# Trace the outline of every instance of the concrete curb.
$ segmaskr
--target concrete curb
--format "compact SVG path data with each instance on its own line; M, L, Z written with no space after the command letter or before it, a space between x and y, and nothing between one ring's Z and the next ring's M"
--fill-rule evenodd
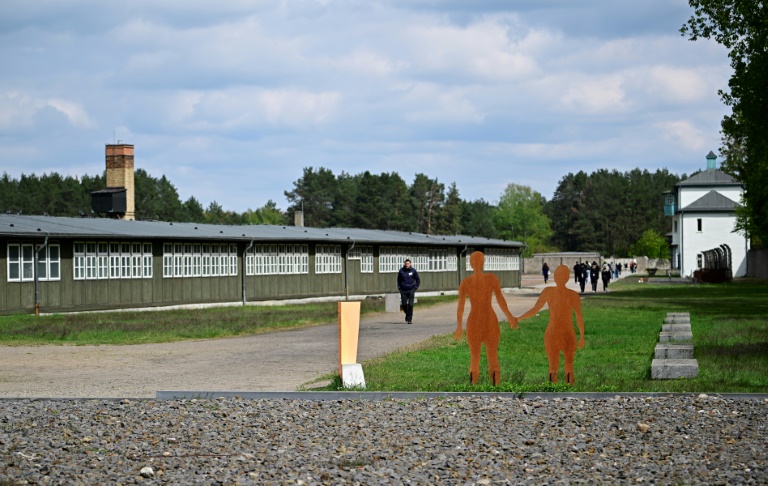
M315 400L319 401L336 400L368 400L372 401L394 399L436 399L448 397L509 398L515 398L527 400L542 399L579 399L636 398L697 397L703 394L709 397L716 397L724 399L745 399L768 400L768 394L751 394L733 393L715 394L695 393L641 392L612 393L594 392L570 393L529 392L525 393L503 392L373 392L353 391L341 392L333 391L311 392L259 392L237 391L157 391L156 400L208 399L229 398L279 400L283 399L296 400Z

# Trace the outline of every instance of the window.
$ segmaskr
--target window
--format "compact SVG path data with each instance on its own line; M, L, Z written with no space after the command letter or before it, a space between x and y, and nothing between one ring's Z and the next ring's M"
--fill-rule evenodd
M60 246L57 244L49 244L47 248L48 280L60 280Z
M340 245L316 245L315 268L315 274L322 274L341 273L341 249Z
M173 277L183 277L183 245L179 243L173 245Z
M121 278L125 278L127 279L131 278L131 247L130 243L120 243L120 265L121 273L120 271Z
M144 243L142 246L143 250L142 255L142 265L143 269L142 276L144 278L152 278L153 274L152 253L152 243Z
M229 276L238 276L238 268L237 261L238 263L237 252L237 245L233 244L229 244Z
M110 275L109 272L109 247L108 243L102 242L97 244L97 279L108 279Z
M84 242L73 242L73 271L75 280L148 278L152 277L152 243ZM55 280L60 279L60 250L59 245L49 245L45 261L48 279ZM164 258L164 272L167 263Z
M202 265L201 244L192 244L192 277L200 277L202 274Z
M192 244L185 244L183 247L184 252L183 255L183 277L189 277L193 275L192 264L193 259L192 250Z
M520 270L520 257L514 250L508 249L488 249L484 252L485 258L484 271L515 271ZM472 269L470 263L470 253L467 254L466 263L466 270L471 271Z
M361 268L361 273L373 273L373 252L371 246L361 246L359 252L360 250Z
M308 254L308 245L292 244L282 244L278 245L255 245L250 249L246 255L246 275L297 274L307 274L309 257ZM232 252L237 248L233 246L229 249ZM233 252L229 256L232 258Z
M179 278L223 276L231 275L238 276L237 244L164 243L163 248L163 274L164 278L174 277ZM147 249L151 251L151 247Z
M173 276L173 245L166 242L163 246L163 278L169 278Z
M131 246L131 258L132 274L132 278L142 278L143 274L143 264L142 243L133 243Z
M120 260L121 262L120 253L120 243L109 243L109 251L110 271L109 276L113 279L120 279Z
M211 252L211 245L207 244L203 244L201 249L202 255L201 253L202 263L202 276L206 277L211 275L211 263L212 259Z
M34 256L33 245L29 244L22 244L21 247L21 281L27 281L34 280Z
M700 232L702 231L702 220L703 219L699 218L697 220L697 231Z
M254 269L254 263L255 259L253 254L252 249L247 252L247 253L245 257L246 271L246 276L250 276L254 275L255 270Z
M73 246L74 246L73 264L74 272L74 280L81 280L85 279L85 244L82 242L75 242Z
M60 280L60 248L58 244L48 244L44 249L41 243L40 245L13 243L7 245L7 281L12 282L33 281L35 277L35 269L39 280L44 281ZM36 251L38 260L36 269L34 266L35 255ZM83 259L82 264L86 264Z
M94 242L87 242L85 246L86 246L85 264L85 279L97 279L97 244Z
M362 248L358 246L356 246L348 250L347 255L348 260L361 260L362 256Z

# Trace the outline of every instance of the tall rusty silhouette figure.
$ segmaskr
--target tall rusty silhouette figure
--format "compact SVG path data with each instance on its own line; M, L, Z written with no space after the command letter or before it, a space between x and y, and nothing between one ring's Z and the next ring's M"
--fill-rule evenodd
M554 275L556 286L544 288L534 306L518 318L519 321L534 316L546 303L549 307L550 313L549 323L544 335L544 343L549 363L549 382L557 383L561 351L564 357L565 363L566 382L571 385L575 384L573 366L577 343L572 316L575 312L580 338L577 348L581 349L585 346L584 335L584 322L581 310L581 301L578 293L565 287L570 277L570 270L566 265L561 265L556 268Z
M473 385L479 381L479 367L482 347L484 343L487 357L489 375L494 386L500 384L500 366L498 358L498 349L500 338L500 330L498 318L492 306L492 295L495 295L498 304L507 317L511 328L518 329L517 321L511 313L501 292L500 282L494 274L483 273L484 263L484 253L475 250L470 257L470 264L475 273L461 281L459 288L459 298L457 314L457 328L453 337L458 341L462 335L462 326L466 296L470 299L471 309L467 320L466 331L467 340L470 351L470 380Z

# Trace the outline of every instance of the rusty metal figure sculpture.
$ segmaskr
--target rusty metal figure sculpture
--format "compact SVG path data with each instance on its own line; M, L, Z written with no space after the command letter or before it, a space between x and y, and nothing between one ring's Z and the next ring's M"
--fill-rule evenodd
M500 330L498 318L492 306L492 295L496 296L497 303L507 317L510 327L514 329L518 328L517 321L511 313L501 292L500 282L495 275L483 272L484 264L484 253L475 250L470 257L470 264L475 273L463 279L460 284L459 289L457 317L457 327L453 337L458 341L461 337L465 303L467 297L469 297L471 307L466 326L466 336L470 351L470 384L477 384L479 377L479 368L482 345L485 346L489 375L494 386L500 384L500 367L498 357L498 349L500 337Z
M585 346L584 333L584 322L581 310L581 303L579 293L565 287L570 277L570 270L566 265L561 265L556 268L554 276L556 286L544 288L533 308L521 315L517 321L521 321L535 315L544 305L548 303L550 313L548 326L544 335L544 343L549 363L549 382L557 383L561 351L564 357L566 380L569 385L574 385L574 376L573 365L577 344L572 315L575 314L580 336L577 347L581 349Z

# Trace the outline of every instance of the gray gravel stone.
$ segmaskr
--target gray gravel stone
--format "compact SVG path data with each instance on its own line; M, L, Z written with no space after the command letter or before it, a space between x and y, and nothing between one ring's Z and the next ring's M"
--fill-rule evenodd
M762 399L728 399L703 395L664 397L621 397L602 399L523 399L487 397L368 401L251 400L233 399L164 401L56 400L0 401L0 483L21 484L540 484L618 483L623 484L768 484L768 445L766 437L768 402Z

